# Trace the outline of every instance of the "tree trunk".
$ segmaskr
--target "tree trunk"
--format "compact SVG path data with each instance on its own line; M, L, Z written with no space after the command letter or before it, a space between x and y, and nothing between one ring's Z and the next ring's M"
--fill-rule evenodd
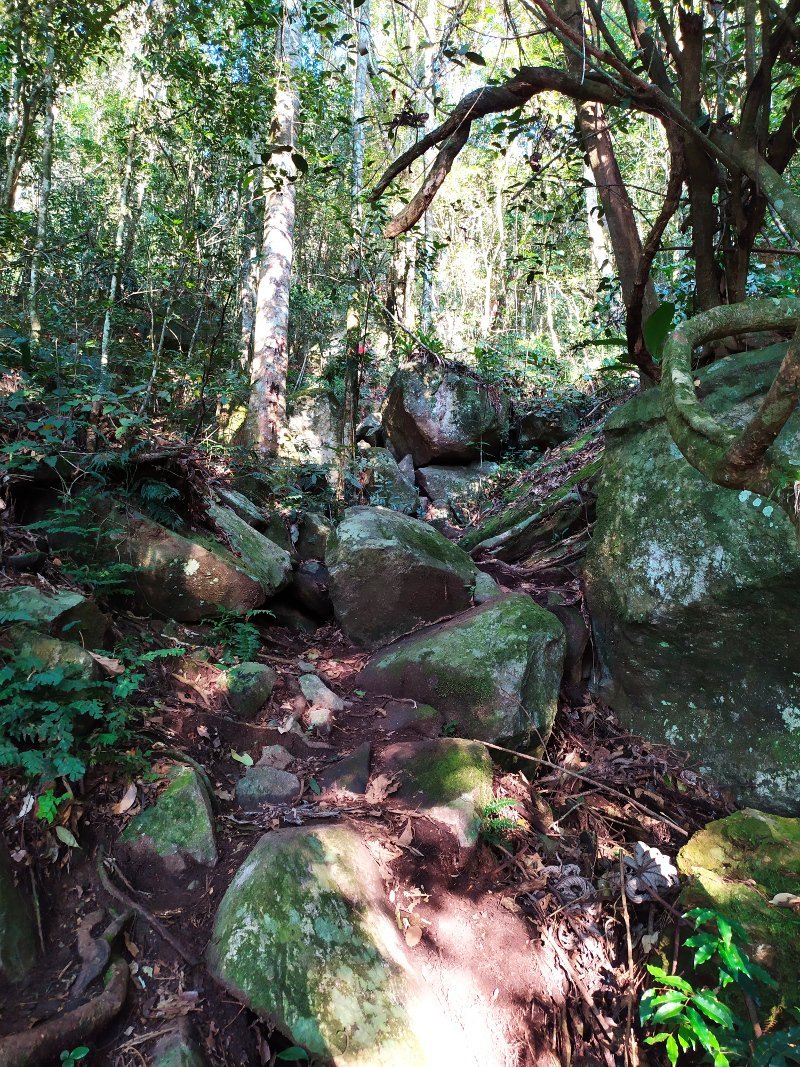
M577 124L604 214L621 288L623 302L627 310L631 303L638 267L642 254L642 243L628 190L623 181L614 150L613 141L603 105L592 100L576 104ZM582 35L586 31L581 7L577 0L558 0L556 8L560 17ZM584 77L586 73L580 56L565 45L564 52L567 68L575 76ZM643 300L645 320L656 308L658 303L652 281L648 281Z
M55 55L54 47L51 43L47 49L44 83L45 91L45 109L42 136L42 159L36 234L30 270L29 289L29 324L31 357L35 357L39 348L41 333L41 324L38 305L39 285L39 273L46 242L49 204L52 182L52 172L56 90L54 73Z
M345 329L344 401L342 409L341 444L346 451L342 459L354 454L360 390L360 368L363 334L360 275L364 222L362 198L364 186L364 160L366 136L364 117L369 59L370 31L370 0L365 1L353 11L357 26L357 52L354 76L351 118L352 151L351 166L351 218L353 234L353 244L348 266L350 292Z
M264 171L265 192L262 249L253 336L253 355L250 369L251 389L245 435L248 444L264 456L274 456L278 450L281 432L286 424L286 395L288 364L288 347L289 298L293 253L296 196L295 189L296 168L292 156L295 127L299 112L299 96L292 80L300 59L301 13L294 0L284 0L276 51L277 78L274 109L271 127L272 144L286 149L274 153Z

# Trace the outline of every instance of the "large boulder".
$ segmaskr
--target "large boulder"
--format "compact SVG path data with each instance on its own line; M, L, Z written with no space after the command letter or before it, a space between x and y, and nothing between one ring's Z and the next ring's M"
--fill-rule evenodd
M235 876L218 910L208 953L210 973L254 1011L312 1054L339 1067L430 1067L447 1062L445 1027L429 993L415 976L395 924L386 909L384 886L376 863L356 831L340 826L286 828L263 836Z
M687 881L681 895L681 910L696 907L710 908L742 926L750 939L748 950L770 972L777 983L775 990L764 989L767 1002L761 1007L792 1009L800 1005L800 911L788 905L792 895L800 901L800 820L776 816L752 809L745 809L725 818L710 823L691 838L678 855L678 868ZM770 903L779 894L789 894L783 905Z
M522 410L515 413L512 428L512 438L519 449L526 450L537 448L543 450L557 445L574 437L580 427L581 407L585 407L585 397L566 397L551 396L538 398Z
M524 594L512 594L492 600L456 618L405 639L373 657L359 677L359 683L367 692L385 693L435 706L464 736L496 743L522 751L545 744L555 717L565 651L564 631L557 619Z
M602 666L601 689L628 729L691 752L706 772L731 789L740 801L787 814L800 813L800 619L796 608L800 591L800 555L796 533L780 508L753 493L726 490L711 483L686 462L673 443L663 419L658 390L651 390L618 409L608 420L606 452L598 500L598 520L586 562L586 593ZM731 357L698 374L704 408L736 425L748 417L775 372L786 346ZM800 458L800 417L794 416L775 445Z
M402 367L391 377L383 410L383 425L393 452L399 458L411 453L416 467L432 463L459 463L498 455L508 433L508 403L502 395L466 373L427 364Z
M218 860L212 812L205 786L196 770L188 765L172 768L167 787L154 803L132 819L121 835L120 841L131 852L142 858L151 856L164 862L167 868L178 873L185 870L188 858L205 867L213 867Z
M370 448L361 460L361 477L365 495L371 505L383 507L409 515L419 516L424 510L417 490L406 478L389 450L382 448Z
M15 883L10 858L4 842L0 838L0 977L8 981L22 980L34 964L37 953L36 934L32 916L26 905L24 896Z
M68 590L57 590L46 592L32 585L23 585L0 590L0 625L10 622L24 623L39 631L57 638L64 638L94 649L103 647L110 623L108 618L95 603L79 593Z
M252 527L233 510L211 503L208 508L209 517L222 532L241 561L246 571L258 580L267 598L273 596L291 581L292 573L291 558L288 552Z
M414 627L470 607L477 571L469 556L423 522L383 508L355 507L348 509L328 543L326 561L331 577L330 591L336 617L345 633L357 644L373 647L409 632Z
M40 633L20 624L10 627L3 635L4 643L12 646L20 658L29 662L37 672L58 672L61 678L72 683L71 689L73 693L85 685L85 693L100 692L94 684L101 676L101 671L95 659L76 641L66 641ZM82 683L79 688L73 683Z
M180 622L196 622L220 609L242 615L264 604L267 594L257 575L244 559L239 559L211 539L191 540L139 514L133 513L127 516L109 540L115 555L132 566L133 606L139 611L162 615Z
M334 464L337 459L337 451L341 446L341 406L331 393L324 391L312 391L298 395L294 400L285 429L281 432L280 447L280 456L295 462L317 464L325 466Z
M432 465L420 468L416 473L417 484L434 505L444 507L458 503L465 499L471 499L480 488L482 482L497 470L497 463L484 461L462 466L452 466Z

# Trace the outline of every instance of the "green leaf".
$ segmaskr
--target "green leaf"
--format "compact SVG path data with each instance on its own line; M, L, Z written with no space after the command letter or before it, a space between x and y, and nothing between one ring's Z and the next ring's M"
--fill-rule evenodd
M59 825L55 827L55 833L58 839L69 847L79 849L80 847L77 840L72 832L65 826Z
M690 995L694 992L693 988L690 983L676 975L669 975L661 968L654 965L648 965L647 970L658 982L670 988L678 989Z
M668 336L671 331L675 312L675 305L671 302L665 300L648 318L643 325L643 336L648 349L654 357L660 359Z
M666 1051L671 1064L674 1066L677 1062L679 1052L677 1043L674 1036L670 1034L667 1039L666 1046Z
M309 1057L307 1051L298 1046L293 1046L277 1054L276 1060L287 1062L289 1061L293 1062L308 1061Z
M321 787L319 783L314 777L309 779L309 786L312 791L315 795L320 795L322 791Z
M231 749L231 757L236 761L248 767L252 767L254 762L251 755L247 753L241 754Z
M692 1003L714 1022L728 1029L734 1029L734 1018L729 1009L723 1004L710 992L706 990L701 990L693 995L691 999Z

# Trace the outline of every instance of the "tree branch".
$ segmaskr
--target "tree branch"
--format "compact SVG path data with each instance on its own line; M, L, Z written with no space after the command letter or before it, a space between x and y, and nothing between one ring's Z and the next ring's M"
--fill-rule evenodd
M732 489L747 489L758 494L775 498L795 525L800 525L794 501L794 488L798 463L776 456L765 462L765 454L794 410L800 397L800 359L797 333L761 409L743 432L728 427L709 414L701 405L695 393L691 361L693 349L710 341L755 331L800 327L800 299L755 299L738 304L718 307L694 317L674 331L665 346L661 387L662 404L672 438L688 462L714 483Z

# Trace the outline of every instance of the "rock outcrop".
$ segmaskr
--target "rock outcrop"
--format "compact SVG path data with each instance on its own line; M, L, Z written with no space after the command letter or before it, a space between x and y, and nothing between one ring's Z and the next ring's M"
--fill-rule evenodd
M415 519L381 508L355 507L348 509L328 544L326 561L331 577L331 596L337 621L351 640L362 646L374 647L407 633L416 626L469 608L477 572L469 556L430 527Z
M377 865L356 831L340 826L283 829L263 836L233 879L217 913L208 954L210 972L250 1008L312 1054L341 1067L428 1067L447 1062L440 1011L413 973L394 922L386 910L384 888Z
M76 592L65 590L46 592L32 585L21 585L0 590L0 625L14 622L23 623L44 634L74 642L93 649L102 648L110 625L109 619L92 600Z
M689 751L718 782L732 789L739 800L785 814L800 813L800 618L796 609L800 592L800 556L796 533L779 507L751 493L727 490L711 483L685 461L671 439L661 413L659 393L653 389L614 412L606 424L607 446L598 500L598 520L586 563L586 593L603 667L602 690L626 727L651 739ZM776 371L784 345L731 358L698 373L706 410L737 423L747 418ZM800 418L794 416L775 444L800 458Z
M369 448L362 460L362 481L366 497L371 505L378 506L416 517L420 516L424 510L418 492L402 473L398 464L388 449L380 448Z
M493 600L454 619L404 639L374 656L360 676L360 685L370 693L390 693L397 698L410 698L437 708L462 736L493 742L521 751L543 745L549 736L555 715L565 651L565 634L558 620L525 595L511 594Z
M501 395L464 373L431 365L417 365L398 369L390 381L383 410L383 426L394 454L400 459L410 453L416 467L423 467L431 463L458 463L498 456L508 432L508 403Z

